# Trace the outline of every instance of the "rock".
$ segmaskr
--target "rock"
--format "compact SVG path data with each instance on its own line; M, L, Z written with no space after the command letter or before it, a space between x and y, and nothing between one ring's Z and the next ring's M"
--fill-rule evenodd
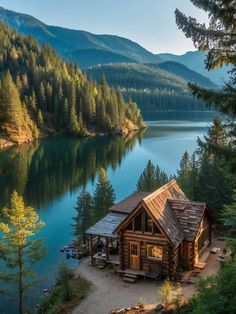
M162 311L163 307L163 305L162 304L158 304L155 309L155 312L160 313Z

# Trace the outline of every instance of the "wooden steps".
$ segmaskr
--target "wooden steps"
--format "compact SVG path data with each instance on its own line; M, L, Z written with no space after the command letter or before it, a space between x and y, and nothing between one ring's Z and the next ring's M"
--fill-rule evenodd
M123 281L126 282L131 283L135 283L136 281L138 276L134 274L126 273L125 273L123 277Z

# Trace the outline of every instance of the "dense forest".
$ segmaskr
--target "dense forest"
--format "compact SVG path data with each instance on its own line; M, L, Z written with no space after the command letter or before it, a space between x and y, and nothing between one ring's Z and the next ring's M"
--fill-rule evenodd
M92 67L86 70L87 75L98 81L100 77L104 74L109 84L114 87L120 88L126 100L130 97L139 104L139 106L143 114L152 111L179 110L206 110L206 107L203 102L193 97L186 86L188 81L204 86L215 88L217 87L207 78L197 73L178 63L172 62L161 62L163 63L147 64L128 63L118 64L100 65Z
M1 78L0 89L0 139L15 143L28 142L43 135L54 134L70 134L84 136L94 133L121 133L130 129L142 127L144 125L137 105L129 99L128 103L125 102L119 89L109 88L104 77L102 77L99 84L87 79L86 75L82 74L77 65L64 62L49 45L39 46L32 36L28 37L21 35L0 23L0 74Z

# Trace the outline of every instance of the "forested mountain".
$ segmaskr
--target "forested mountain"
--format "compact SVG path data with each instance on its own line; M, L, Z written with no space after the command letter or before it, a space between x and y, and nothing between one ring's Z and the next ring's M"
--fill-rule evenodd
M64 62L49 45L39 46L33 37L28 37L20 35L0 22L0 142L0 146L5 146L4 142L18 143L26 142L43 135L58 133L80 135L87 135L92 132L119 133L125 132L143 125L142 118L136 104L131 101L125 103L120 91L109 88L103 76L99 84L89 80L79 69L76 64Z
M171 110L205 110L206 108L202 102L191 96L187 87L187 82L191 81L198 84L211 87L215 86L210 80L200 75L177 63L163 62L165 63L149 64L115 64L96 66L90 68L86 70L87 75L97 80L104 74L111 86L119 87L127 99L129 95L136 101L137 101L143 113L150 111ZM168 72L162 69L163 68L168 69ZM171 72L176 74L169 73Z
M151 64L152 67L156 67L169 73L171 73L179 77L188 82L195 83L202 86L216 88L216 86L211 80L204 76L194 71L182 64L177 62L171 61L162 61L164 62L160 62L153 64Z
M66 53L66 59L70 60L77 63L81 68L88 68L94 65L100 64L113 63L134 63L135 61L123 55L99 49L84 49L80 50L75 50L71 52Z
M182 64L186 66L190 69L199 73L208 78L216 84L219 85L223 85L224 82L226 82L229 76L227 72L230 70L230 67L225 66L225 65L221 68L214 69L213 71L209 71L204 67L206 57L206 53L201 51L190 51L182 55L178 55L167 53L158 54L157 56L163 60L168 61L174 61Z
M33 35L39 44L46 43L50 44L59 54L65 58L72 56L72 60L76 61L82 67L84 63L84 56L83 51L78 50L91 49L99 49L99 52L105 54L109 58L104 63L113 62L117 62L117 54L120 55L121 61L119 62L125 62L124 57L140 62L154 62L160 59L136 43L128 39L117 36L109 35L96 35L85 31L68 29L54 26L49 26L31 16L0 8L0 19L8 23L10 27L15 29L19 32L28 35ZM90 60L92 62L94 54Z

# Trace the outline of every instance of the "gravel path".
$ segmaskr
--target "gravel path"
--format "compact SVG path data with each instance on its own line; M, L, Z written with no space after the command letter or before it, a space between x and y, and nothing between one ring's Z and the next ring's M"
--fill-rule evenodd
M146 281L140 280L134 284L125 283L119 276L105 269L102 270L89 265L90 258L84 259L76 270L77 273L83 276L92 283L92 285L87 297L80 303L80 305L73 310L72 314L108 314L115 309L129 307L140 302L150 305L160 303L160 298L158 295L158 291L162 282ZM219 268L218 254L219 256L221 254L224 244L223 242L213 241L213 246L220 247L221 251L217 254L210 254L207 260L207 265L203 271L202 269L200 276L205 277L216 273ZM194 293L196 286L192 284L182 284L183 294L184 299L190 298Z
M132 305L135 305L139 302L151 304L154 304L158 302L157 293L160 283L153 282L149 281L145 282L141 280L133 284L126 283L118 276L106 270L101 270L95 267L90 267L88 259L84 259L76 271L90 281L91 281L92 285L88 295L72 313L73 314L108 314L113 310L122 307L128 307Z

